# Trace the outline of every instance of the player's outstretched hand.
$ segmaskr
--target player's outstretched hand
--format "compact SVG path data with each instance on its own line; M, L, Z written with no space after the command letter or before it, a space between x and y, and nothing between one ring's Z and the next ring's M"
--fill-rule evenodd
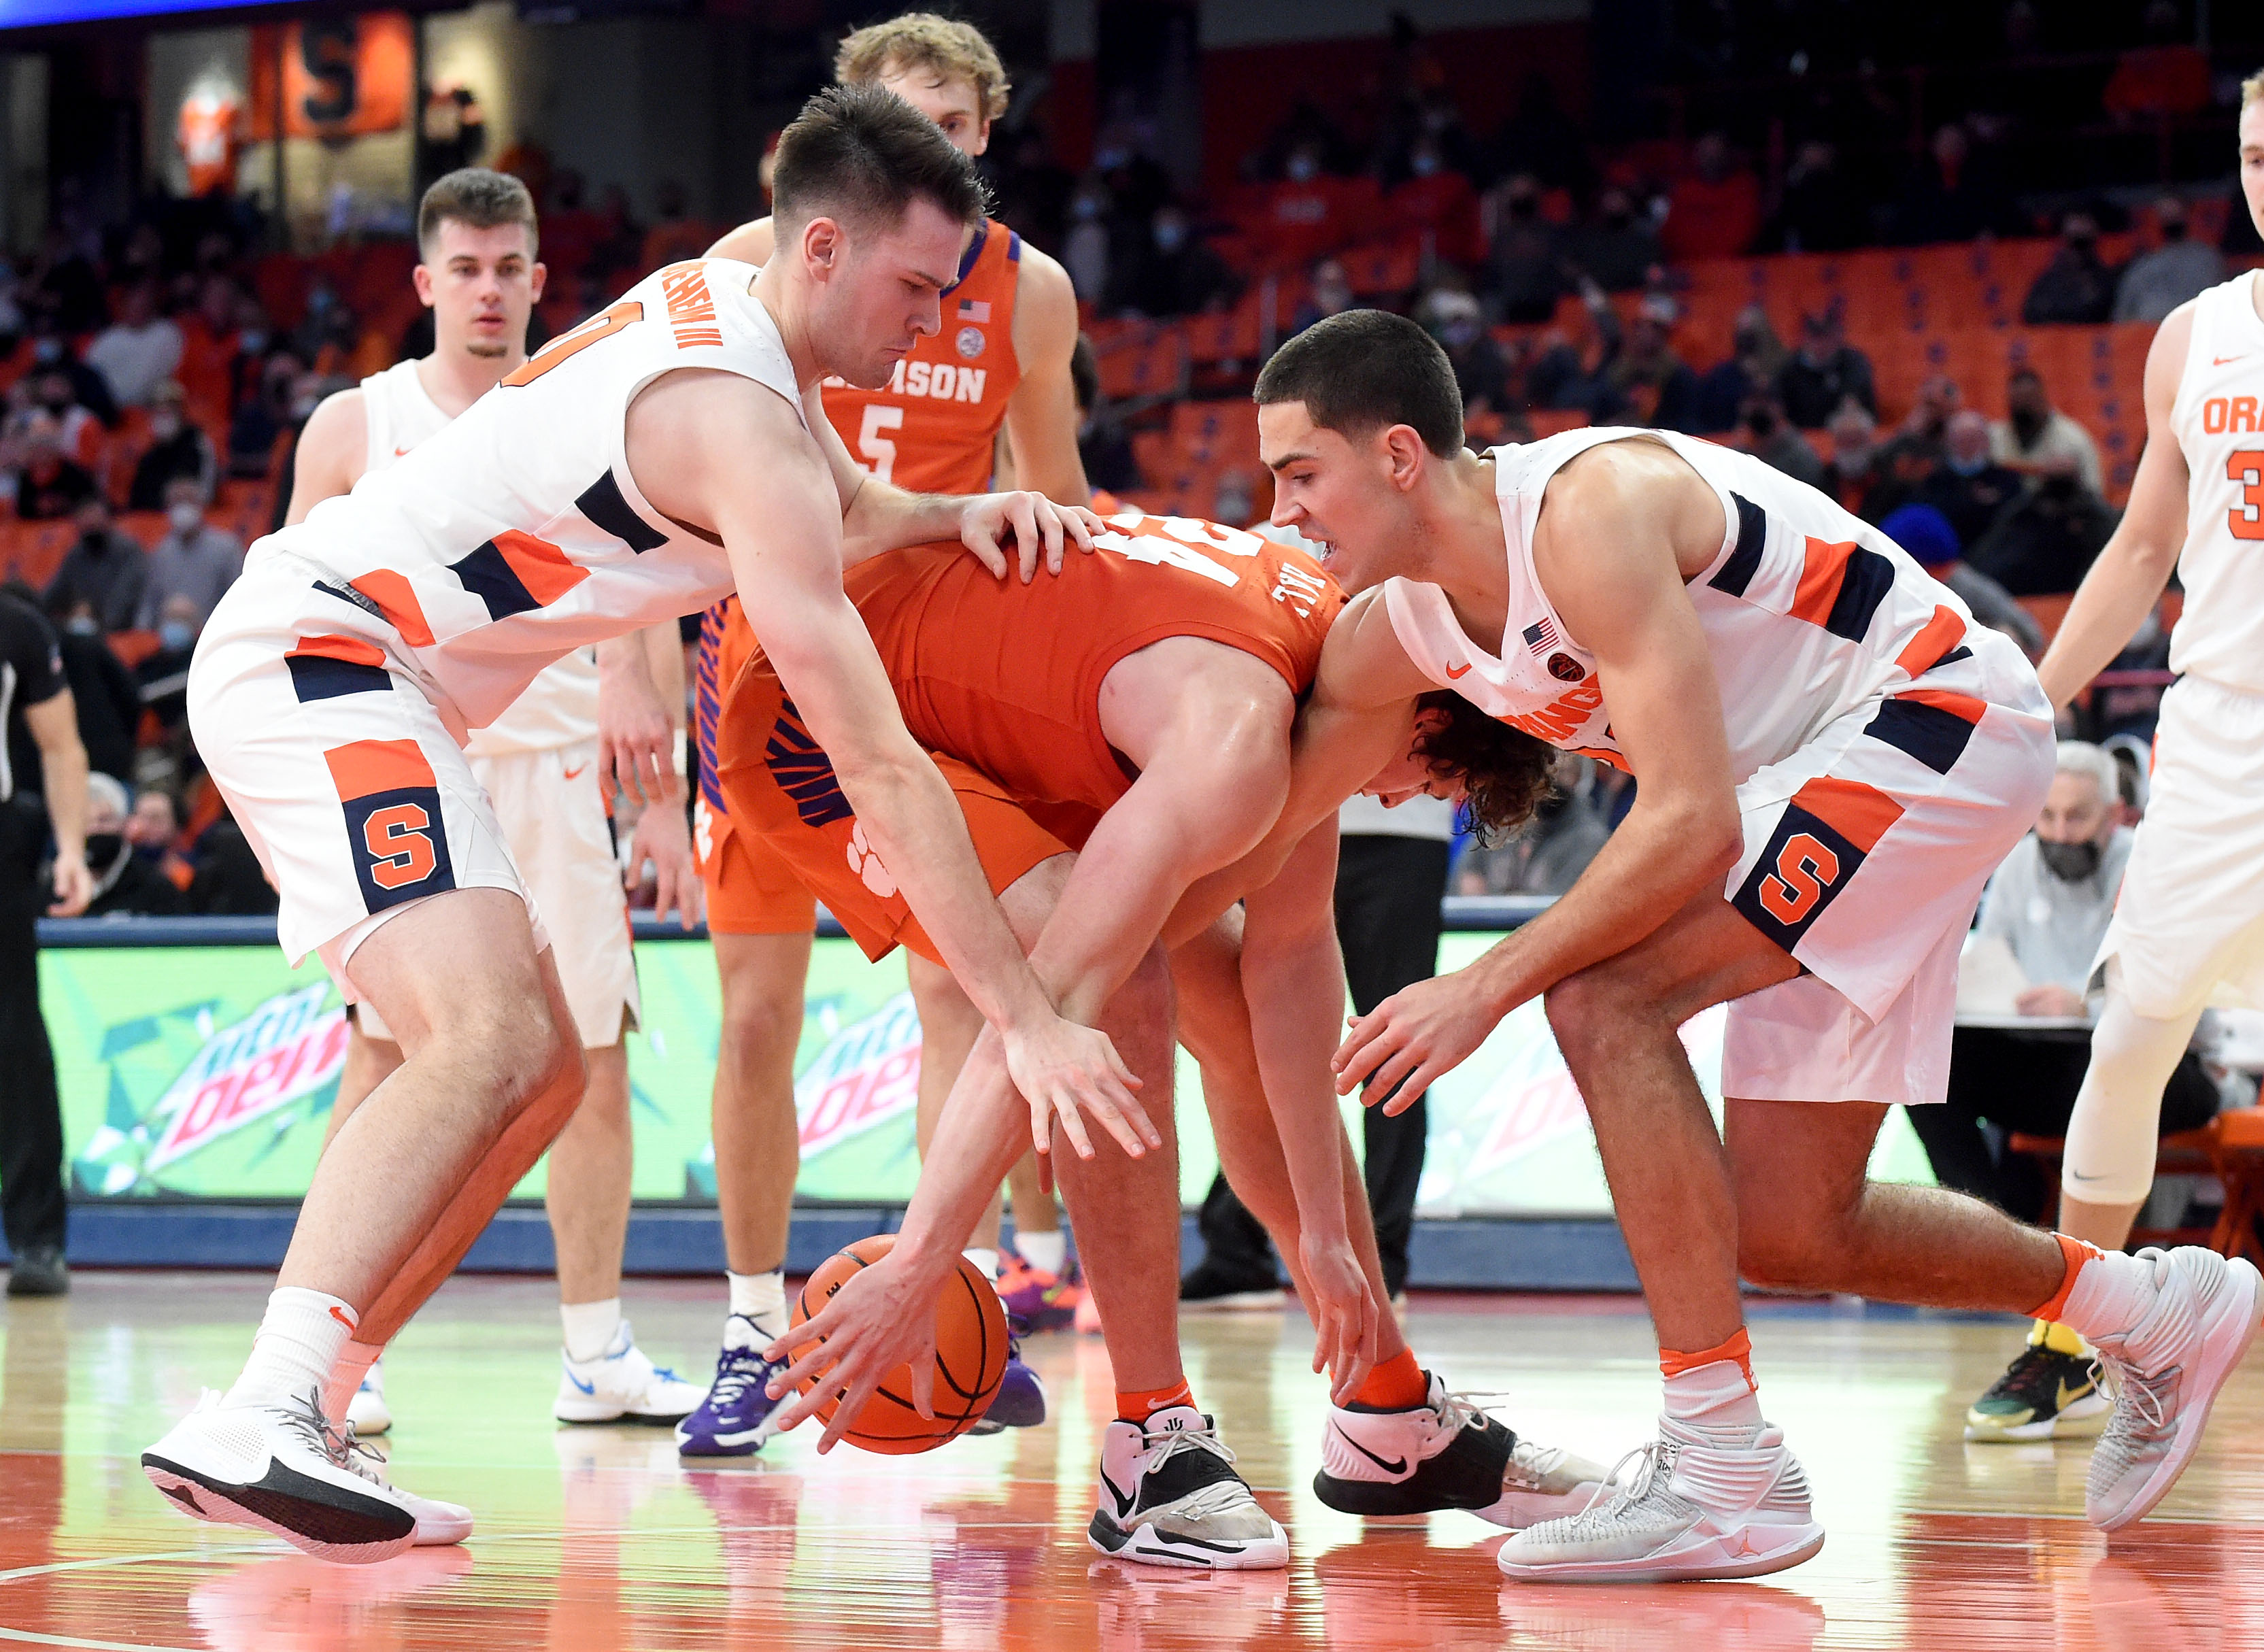
M1162 1136L1132 1093L1143 1082L1128 1070L1105 1032L1055 1016L1035 1028L1002 1034L1009 1075L1031 1109L1034 1148L1042 1156L1051 1150L1053 1125L1056 1116L1078 1157L1091 1159L1094 1152L1081 1113L1088 1110L1130 1157L1162 1145Z
M1324 1239L1309 1228L1300 1241L1301 1292L1309 1287L1311 1298L1304 1303L1317 1330L1311 1370L1330 1373L1332 1402L1339 1406L1350 1405L1378 1356L1380 1313L1386 1310L1377 1303L1348 1237Z
M1338 1094L1344 1095L1365 1083L1369 1098L1383 1102L1386 1114L1401 1113L1433 1083L1460 1064L1483 1043L1500 1018L1460 973L1420 982L1387 998L1368 1015L1350 1018L1348 1032L1332 1061Z
M1066 543L1072 542L1088 553L1103 525L1100 518L1085 507L1059 504L1038 493L1020 491L970 496L961 516L962 542L996 577L1005 577L1009 563L1004 544L1006 534L1012 535L1021 583L1032 582L1041 550L1049 573L1060 573Z
M631 838L631 851L623 874L625 884L633 888L641 881L642 869L649 861L656 872L655 911L658 915L675 909L684 930L691 930L704 919L705 888L698 871L688 827L681 807L657 805L645 808L639 815Z
M764 1349L765 1359L785 1360L800 1350L808 1350L792 1368L772 1378L766 1390L773 1399L784 1398L798 1382L815 1378L810 1388L777 1413L780 1431L795 1428L836 1396L840 1402L819 1441L819 1453L831 1452L879 1386L898 1366L911 1365L912 1406L922 1417L933 1418L935 1281L918 1278L890 1255L862 1269L845 1282L822 1311Z

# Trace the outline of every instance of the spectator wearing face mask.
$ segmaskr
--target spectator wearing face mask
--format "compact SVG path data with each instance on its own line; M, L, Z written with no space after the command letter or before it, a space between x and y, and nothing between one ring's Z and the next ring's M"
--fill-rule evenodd
M1477 300L1466 293L1444 288L1431 294L1426 303L1430 330L1446 351L1462 395L1466 418L1511 410L1513 404L1509 365L1499 344L1487 332Z
M1070 225L1063 244L1062 261L1080 299L1097 304L1108 290L1112 262L1110 199L1105 182L1092 178L1079 185L1070 201Z
M43 409L34 408L20 420L15 442L22 460L11 478L17 516L25 521L52 520L69 516L98 491L91 472L65 455L58 422Z
M227 462L229 475L242 479L259 479L267 476L275 464L277 442L291 426L292 387L301 372L301 364L288 352L279 352L265 360L256 393L241 402L229 427Z
M1872 365L1867 354L1847 342L1836 311L1828 310L1803 317L1801 346L1778 372L1774 388L1788 417L1799 430L1821 429L1841 402L1852 399L1876 417L1877 406Z
M208 524L203 492L193 479L184 477L168 483L163 498L169 531L149 553L148 575L136 620L137 628L163 631L164 610L178 598L195 605L194 628L200 628L218 601L241 572L245 548L234 536Z
M2090 214L2079 211L2068 213L2062 221L2061 243L2051 261L2037 276L2025 298L2021 319L2028 324L2098 324L2109 320L2116 293L2119 272L2102 259L2098 250L2099 224Z
M1968 560L2016 596L2072 594L2115 528L2117 514L2097 495L2084 488L2073 474L2040 475L1989 531L1968 548Z
M169 381L156 387L150 395L149 424L153 442L136 464L128 495L128 509L140 512L163 509L169 486L178 478L195 482L200 496L208 496L217 479L217 460L209 437L186 417L185 394L178 384Z
M160 646L142 659L134 670L140 701L156 719L162 731L169 736L185 727L185 679L204 618L192 598L176 595L161 605L156 627Z
M2112 317L2115 322L2160 322L2178 307L2225 279L2224 257L2214 248L2190 239L2185 203L2174 197L2164 197L2154 207L2162 244L2134 258L2125 269L2117 287Z
M2008 417L1990 426L1990 441L1994 461L2018 473L2041 477L2072 476L2084 490L2094 496L2104 496L2103 469L2096 443L2082 424L2053 408L2040 374L2024 367L2011 373L2007 386Z
M1626 292L1640 287L1664 256L1648 215L1638 213L1629 191L1615 185L1605 189L1598 198L1596 218L1570 237L1566 249L1566 260L1608 293Z
M136 853L128 836L129 815L127 787L108 773L98 772L89 776L86 859L95 892L86 909L86 917L132 914L169 916L185 912L187 904L182 892L152 863Z
M1168 202L1152 214L1148 241L1116 264L1116 283L1107 308L1158 319L1224 308L1235 296L1237 283L1224 261L1194 235L1186 212Z
M1301 332L1317 322L1358 307L1358 301L1350 286L1348 276L1342 264L1334 257L1324 258L1313 269L1310 293L1297 308L1291 332Z
M1571 286L1561 232L1542 215L1540 182L1528 173L1515 173L1494 191L1489 199L1491 227L1487 279L1504 321L1513 323L1543 322L1552 316L1558 301Z
M1846 401L1832 415L1825 427L1832 445L1823 490L1854 515L1867 517L1867 503L1880 478L1881 447L1876 438L1876 421L1858 402Z
M130 776L142 702L138 684L110 646L87 598L67 597L47 603L47 612L57 631L60 662L72 693L77 730L91 771L123 779Z
M67 388L56 406L63 409L74 404L88 410L106 428L116 428L120 413L104 375L76 357L51 316L42 316L35 322L33 341L33 373L39 376L60 373Z
M1673 348L1671 337L1675 314L1673 300L1657 293L1646 300L1629 330L1626 344L1612 368L1612 381L1622 402L1625 421L1651 428L1687 431L1694 430L1697 417L1698 381L1694 373Z
M1702 434L1719 435L1735 428L1746 399L1769 391L1788 356L1763 307L1754 302L1739 313L1734 326L1732 355L1707 371L1698 381L1696 430Z
M1954 529L1960 546L1980 539L2021 493L2024 483L2019 474L1992 460L1990 424L1980 413L1965 409L1952 416L1944 425L1942 461L1919 489L1917 501L1939 511Z
M1774 397L1765 393L1750 397L1741 410L1740 421L1750 453L1796 480L1821 489L1827 480L1822 459L1804 438L1785 420L1783 408Z
M1964 563L1961 554L1963 540L1949 518L1931 504L1914 504L1899 507L1878 525L1881 531L1907 553L1934 578L1959 596L1980 623L2011 634L2033 658L2042 655L2046 640L2037 622L1999 583Z
M170 380L180 363L184 342L178 326L159 313L156 284L145 281L127 289L118 319L90 342L85 355L86 363L102 374L115 401L121 405L146 404L156 387Z
M2032 834L2014 847L1984 894L1976 933L2006 946L2028 984L2014 996L2014 1011L2024 1018L2085 1015L2094 958L2115 908L2134 835L2116 822L2120 780L2114 760L2094 744L2068 741L2059 746L2056 774ZM1908 1110L1941 1184L1989 1200L2022 1221L2040 1220L2047 1189L2035 1161L2001 1150L1981 1128L1984 1120L2003 1131L2064 1137L2089 1059L2087 1041L2045 1038L2014 1027L1960 1025L1954 1032L1947 1098L1942 1105ZM2160 1133L2195 1129L2216 1113L2220 1095L2190 1048L2164 1090ZM2206 1015L2195 1043L2203 1047L2217 1032Z
M114 527L109 505L97 490L82 498L72 513L80 534L63 557L43 597L50 608L83 599L88 603L101 631L120 631L133 628L147 581L147 554L135 539Z
M34 376L31 388L36 406L55 422L58 442L65 457L91 472L98 467L106 438L103 421L77 401L70 378L61 371L46 368Z

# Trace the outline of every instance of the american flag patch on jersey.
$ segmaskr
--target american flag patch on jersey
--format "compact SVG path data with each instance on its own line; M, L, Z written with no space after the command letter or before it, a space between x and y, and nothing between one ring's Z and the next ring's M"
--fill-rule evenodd
M961 300L958 305L957 317L960 321L987 324L990 318L990 306L987 301L976 301Z
M1558 635L1551 621L1545 615L1541 620L1523 630L1522 637L1531 651L1538 656L1555 647L1558 641Z

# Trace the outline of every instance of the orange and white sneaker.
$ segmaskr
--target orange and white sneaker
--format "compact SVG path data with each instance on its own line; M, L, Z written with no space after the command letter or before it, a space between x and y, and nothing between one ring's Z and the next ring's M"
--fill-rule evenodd
M1009 1315L1020 1317L1033 1333L1070 1327L1085 1293L1075 1263L1069 1263L1059 1276L1037 1267L1010 1250L1004 1254L997 1288Z
M1812 1518L1808 1482L1777 1428L1765 1424L1751 1445L1731 1448L1712 1446L1662 1417L1660 1438L1622 1460L1638 1464L1632 1478L1622 1484L1616 1470L1591 1506L1580 1513L1529 1526L1504 1543L1497 1561L1506 1576L1525 1582L1660 1582L1751 1577L1781 1570L1810 1559L1824 1546L1825 1530Z

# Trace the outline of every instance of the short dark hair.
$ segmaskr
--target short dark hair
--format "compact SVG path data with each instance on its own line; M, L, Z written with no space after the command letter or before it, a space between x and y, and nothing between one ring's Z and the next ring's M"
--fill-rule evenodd
M526 185L515 176L483 168L462 168L446 174L429 186L421 199L416 229L420 257L428 255L444 221L458 221L477 230L517 223L526 228L529 257L534 256L537 242L537 219L534 203Z
M1444 712L1449 721L1436 732L1419 735L1413 751L1437 779L1460 782L1465 793L1463 812L1467 826L1483 844L1491 844L1512 834L1551 793L1555 748L1488 714L1452 691L1433 691L1418 697L1417 709Z
M1404 316L1373 309L1353 309L1322 319L1283 344L1259 371L1253 395L1259 405L1302 402L1314 424L1349 437L1365 436L1379 429L1404 424L1416 431L1429 451L1441 458L1452 458L1463 448L1462 402L1451 364L1442 348L1419 324Z
M990 206L988 192L970 158L954 147L932 121L896 94L875 85L835 85L816 92L779 137L773 183L773 218L795 229L819 215L899 221L914 199L926 199L948 216L970 227L981 223Z

